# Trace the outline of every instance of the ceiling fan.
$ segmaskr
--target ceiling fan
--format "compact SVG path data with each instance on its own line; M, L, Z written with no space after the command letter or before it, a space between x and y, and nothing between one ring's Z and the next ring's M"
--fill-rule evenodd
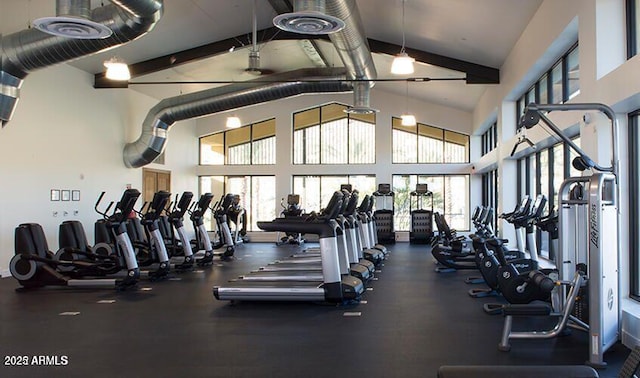
M257 17L256 4L257 0L253 0L252 17L252 42L249 53L248 67L243 71L251 75L256 76L273 74L276 71L269 69L261 68L260 59L260 53L257 42Z

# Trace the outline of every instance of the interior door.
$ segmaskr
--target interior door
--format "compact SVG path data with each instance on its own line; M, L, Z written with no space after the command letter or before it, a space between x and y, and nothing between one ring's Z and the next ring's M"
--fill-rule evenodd
M159 170L143 168L143 201L148 202L152 200L155 193L160 190L171 191L171 172Z

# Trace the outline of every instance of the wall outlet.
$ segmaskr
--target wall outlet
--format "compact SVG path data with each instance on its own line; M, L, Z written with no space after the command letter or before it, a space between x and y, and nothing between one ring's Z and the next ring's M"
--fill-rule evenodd
M53 211L52 213L53 217L57 217L58 215L58 211Z

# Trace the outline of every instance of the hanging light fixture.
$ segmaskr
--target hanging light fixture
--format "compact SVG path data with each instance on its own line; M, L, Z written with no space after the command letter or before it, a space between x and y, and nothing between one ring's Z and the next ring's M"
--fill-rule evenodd
M231 116L227 117L226 124L226 128L233 129L241 127L241 122L240 118L234 115L235 116Z
M126 81L132 78L127 64L117 57L114 56L110 59L104 62L104 66L107 68L105 77L111 80L122 81Z
M406 0L402 0L402 46L399 54L396 55L392 63L391 69L391 73L397 75L402 75L411 74L414 72L414 68L413 64L415 61L415 59L410 57L405 51L405 4Z
M408 97L409 99L408 86L409 82L405 80L406 86L405 101L406 109L405 107L405 112L401 117L401 125L404 126L415 126L417 123L416 119L414 115L409 113L408 108Z

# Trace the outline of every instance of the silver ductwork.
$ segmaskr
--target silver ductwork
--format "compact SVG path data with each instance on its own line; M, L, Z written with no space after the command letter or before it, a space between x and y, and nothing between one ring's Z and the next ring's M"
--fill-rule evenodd
M134 142L128 143L124 149L124 161L126 166L136 168L149 164L163 152L166 144L169 128L177 121L191 119L238 108L308 93L346 92L352 90L351 83L344 81L346 77L343 69L321 68L303 69L270 76L274 83L265 83L263 79L258 79L165 99L160 102L150 110L143 123L141 136Z
M377 112L377 110L370 107L370 93L371 87L368 81L357 81L353 82L354 90L353 89L354 96L354 100L353 105L344 111L351 114L369 114Z
M34 28L25 30L5 36L0 36L0 120L3 126L11 119L19 98L19 90L25 77L32 71L93 54L137 39L151 30L159 20L163 12L163 0L109 0L113 3L90 11L90 21L109 27L112 34L104 39L86 39L80 40L51 35ZM57 11L75 16L68 18L82 19L86 5L82 2L72 4L59 1Z
M91 20L91 15L90 0L56 0L56 16L50 17L45 17L34 20L34 27L43 32L56 36L77 39L96 39L107 38L112 34L112 30L107 26Z
M342 20L346 27L329 35L346 68L346 78L357 81L341 82L330 69L309 69L293 71L284 75L268 76L275 83L251 82L240 83L163 100L150 110L143 124L141 136L134 142L126 145L124 151L124 162L129 167L141 167L152 162L165 148L168 130L176 121L200 117L223 111L279 99L305 93L342 92L354 90L354 107L351 111L355 113L369 113L375 110L369 108L370 89L377 74L355 0L328 0L324 1L296 1L294 10L303 7L311 7L321 4L327 15ZM319 79L318 81L308 80L312 77Z
M350 79L363 81L370 87L374 86L374 81L367 81L377 79L377 73L370 50L360 15L355 0L327 0L326 5L326 10L327 14L345 21L345 27L342 31L330 34L329 37L347 70ZM354 109L348 111L360 113L370 113L376 111L369 108L369 103L370 89L356 81L354 92Z
M294 0L292 13L286 13L276 16L273 20L274 25L279 28L286 31L302 34L321 35L333 33L340 31L346 26L342 19L330 15L326 13L326 0Z

